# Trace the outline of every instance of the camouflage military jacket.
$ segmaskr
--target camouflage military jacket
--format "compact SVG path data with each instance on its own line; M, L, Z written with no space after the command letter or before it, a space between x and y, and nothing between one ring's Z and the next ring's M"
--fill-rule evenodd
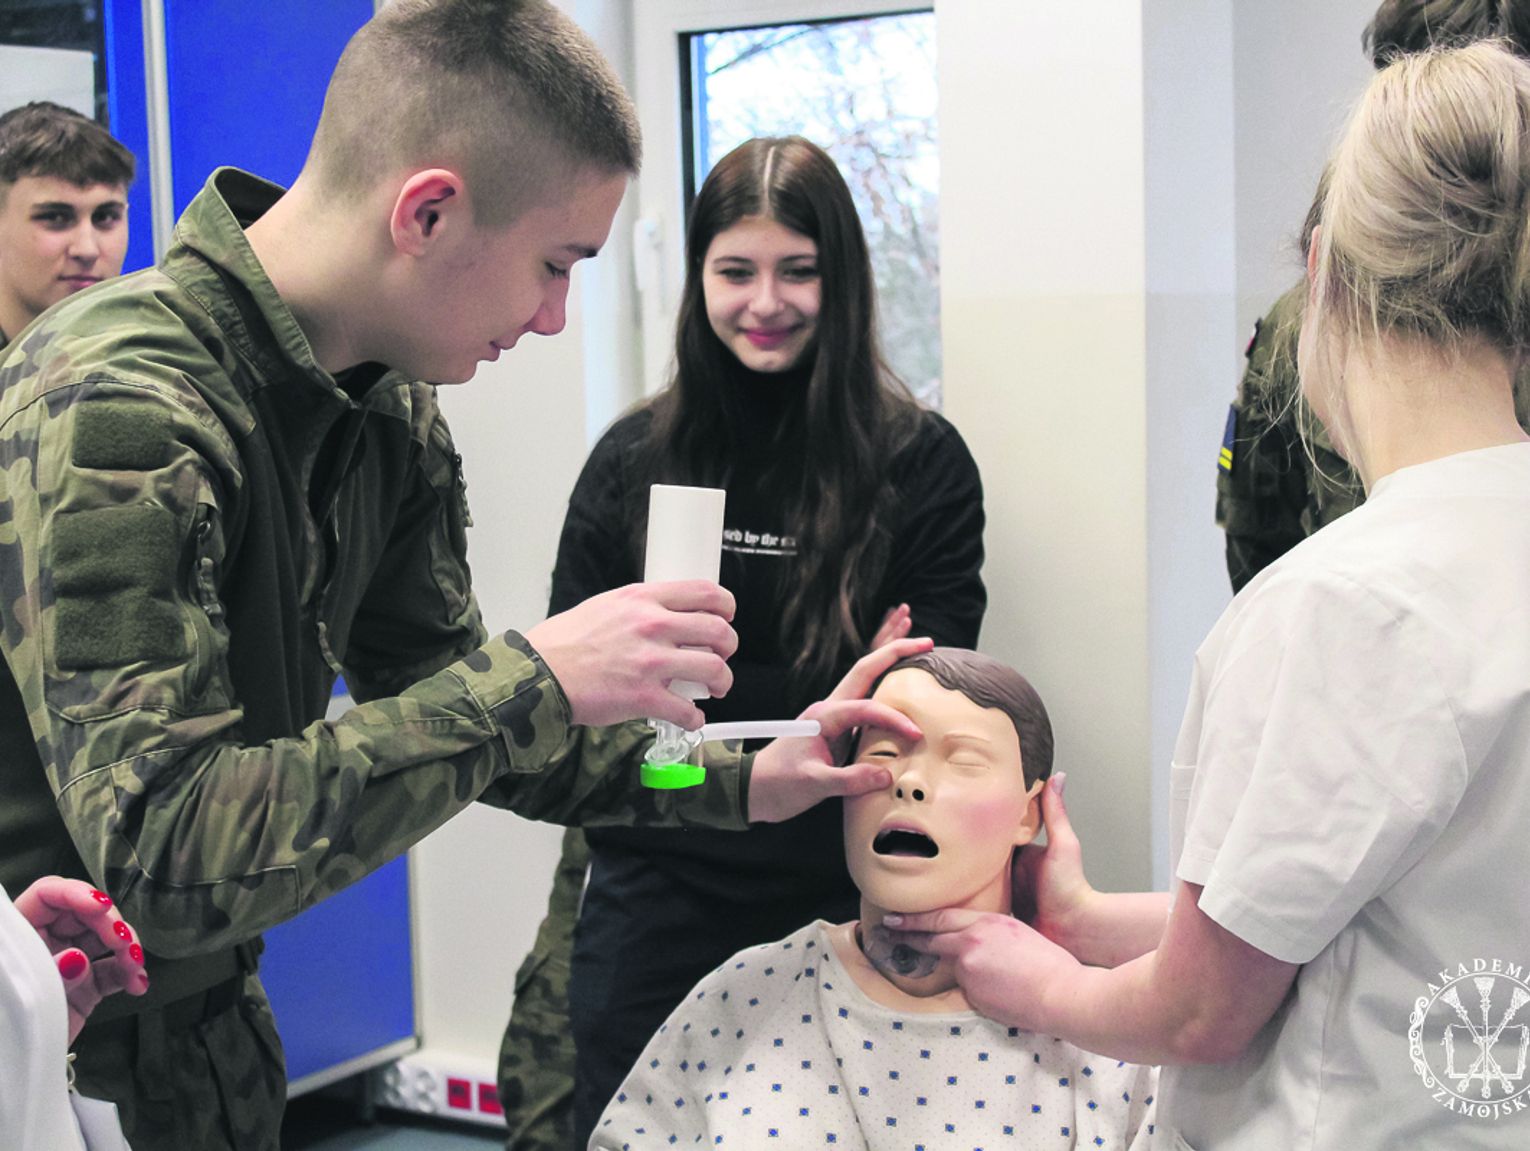
M735 757L712 766L706 786L662 794L637 786L637 753L650 736L638 725L602 730L571 727L567 699L537 654L515 633L488 639L469 585L460 465L431 387L365 364L337 380L316 365L303 332L262 271L242 232L281 190L225 168L190 205L160 266L70 297L0 355L0 645L12 675L0 675L0 881L14 891L48 870L89 876L111 893L154 954L182 957L242 942L386 862L480 796L538 820L742 827L747 767ZM333 678L341 671L361 705L334 722L322 722Z

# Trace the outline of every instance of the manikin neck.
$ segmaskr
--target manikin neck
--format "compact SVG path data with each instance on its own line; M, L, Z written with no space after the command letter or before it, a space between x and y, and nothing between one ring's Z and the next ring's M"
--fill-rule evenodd
M860 921L838 925L829 932L837 957L863 993L874 1002L893 1009L916 1013L948 1013L972 1010L956 981L954 960L906 950L899 951L881 924L890 908L881 908L862 896ZM947 906L1006 915L1012 914L1011 870L1007 866L990 884L966 900Z

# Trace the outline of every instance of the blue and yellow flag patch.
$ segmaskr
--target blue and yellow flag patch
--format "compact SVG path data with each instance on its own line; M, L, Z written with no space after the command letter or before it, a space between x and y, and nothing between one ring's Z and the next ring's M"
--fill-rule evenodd
M1230 474L1233 470L1234 458L1234 446L1236 434L1237 418L1236 405L1230 405L1226 422L1222 444L1219 452L1218 463L1219 469Z

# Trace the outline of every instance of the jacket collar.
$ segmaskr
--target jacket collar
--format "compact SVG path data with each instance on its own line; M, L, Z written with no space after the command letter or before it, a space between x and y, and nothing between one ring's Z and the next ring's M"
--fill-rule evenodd
M317 362L307 336L265 272L248 241L244 230L268 210L285 192L280 186L233 167L216 169L177 223L171 246L162 263L163 271L195 298L238 348L256 367L260 380L269 385L285 380L299 380L350 407L353 401ZM410 383L406 376L390 371L374 384L367 396L380 398L397 385Z

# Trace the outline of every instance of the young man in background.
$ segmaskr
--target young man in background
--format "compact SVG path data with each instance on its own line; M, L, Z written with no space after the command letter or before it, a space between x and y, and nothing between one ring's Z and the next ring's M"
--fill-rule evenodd
M127 195L135 174L135 156L101 126L71 109L40 100L0 114L0 349L45 309L76 292L120 274L128 242Z

